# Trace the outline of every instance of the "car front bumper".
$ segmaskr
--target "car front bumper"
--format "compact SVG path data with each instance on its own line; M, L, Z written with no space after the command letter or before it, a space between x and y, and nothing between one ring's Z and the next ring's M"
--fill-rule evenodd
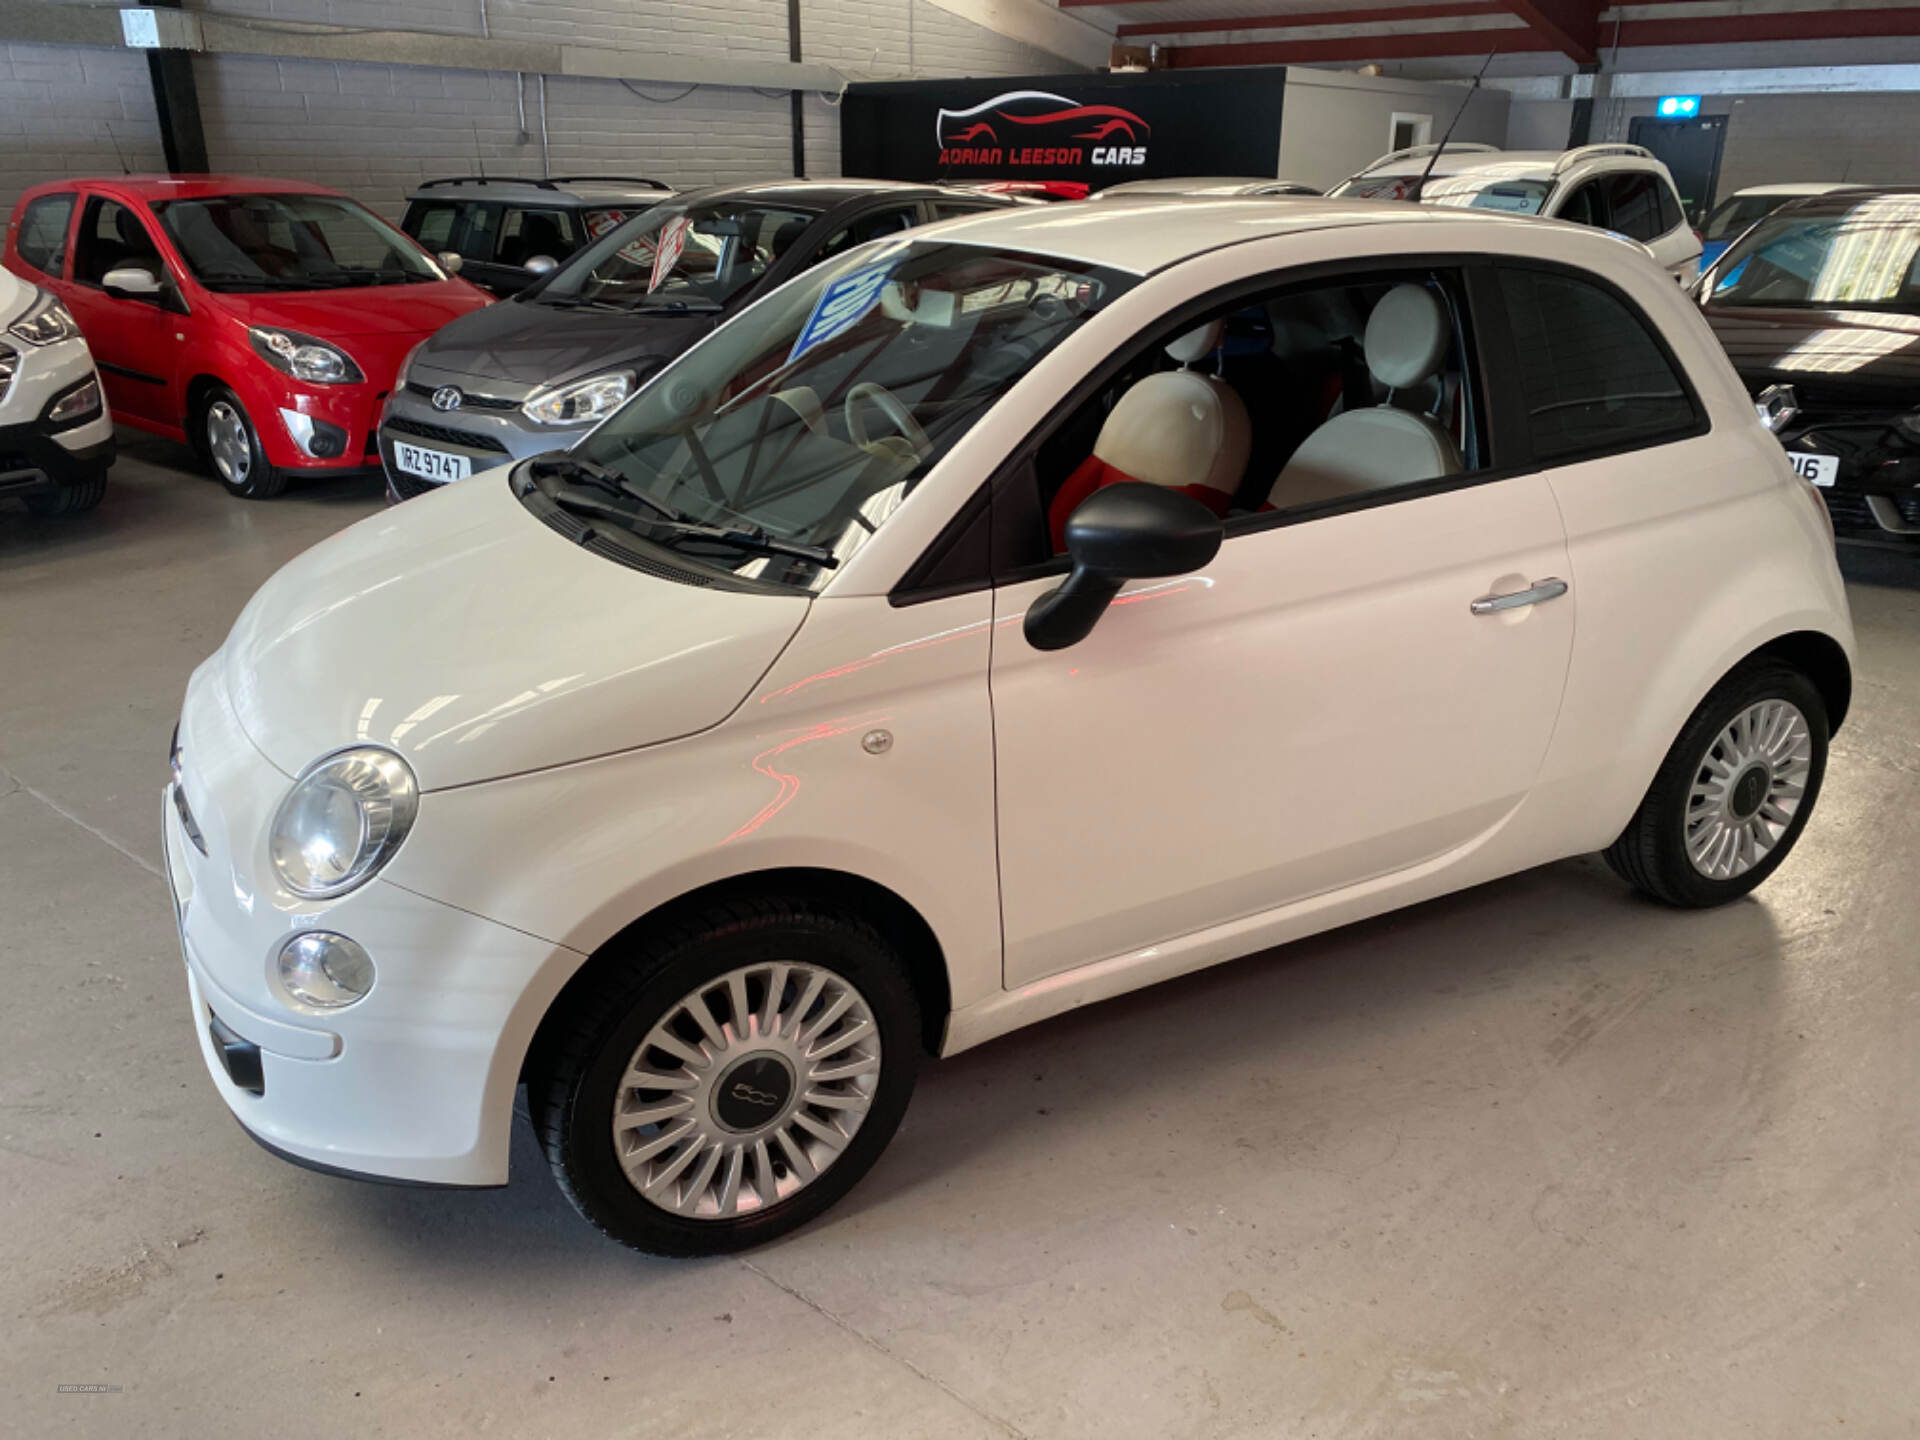
M417 362L406 383L397 386L385 404L378 431L379 452L387 479L389 500L397 502L438 488L447 483L407 473L399 468L394 447L398 441L467 458L472 474L539 455L568 448L593 428L592 424L566 427L534 426L518 409L531 389L473 377L427 372ZM437 408L431 399L435 391L458 388L463 399L455 409Z
M187 978L192 1021L211 1080L240 1123L265 1146L305 1165L374 1179L453 1186L505 1184L515 1088L534 1017L527 1014L528 987L562 948L376 878L333 902L304 901L278 886L265 855L267 826L292 780L269 764L245 736L226 696L217 657L195 673L181 718L181 776L162 797L166 871ZM370 952L378 969L367 998L334 1012L297 1007L278 986L275 959L288 938L314 928L350 935Z
M1836 457L1839 464L1832 484L1819 487L1838 539L1901 548L1920 546L1920 441L1911 440L1897 425L1898 415L1819 422L1789 428L1780 438L1789 454Z
M83 482L110 466L116 454L113 424L102 390L99 408L89 416L58 425L49 418L54 407L75 391L99 380L89 353L81 342L74 340L46 347L8 346L14 364L10 377L0 381L0 496L63 488Z

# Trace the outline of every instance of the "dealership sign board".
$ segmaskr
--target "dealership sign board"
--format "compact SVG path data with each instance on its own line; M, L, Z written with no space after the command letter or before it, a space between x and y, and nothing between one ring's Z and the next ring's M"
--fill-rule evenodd
M1277 175L1284 67L1254 69L1052 76L1011 79L856 84L849 87L842 112L842 171L848 175L916 181L1071 180L1098 188L1132 179L1190 175Z

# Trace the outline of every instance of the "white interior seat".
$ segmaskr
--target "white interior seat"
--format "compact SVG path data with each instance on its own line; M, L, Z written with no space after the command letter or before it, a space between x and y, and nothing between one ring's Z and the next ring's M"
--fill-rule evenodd
M1314 430L1292 455L1267 497L1277 510L1460 473L1465 465L1453 436L1434 418L1393 407L1391 391L1422 387L1442 373L1449 350L1452 329L1444 306L1430 290L1412 283L1395 286L1373 307L1364 336L1364 355L1373 378L1391 392L1386 404L1341 412Z

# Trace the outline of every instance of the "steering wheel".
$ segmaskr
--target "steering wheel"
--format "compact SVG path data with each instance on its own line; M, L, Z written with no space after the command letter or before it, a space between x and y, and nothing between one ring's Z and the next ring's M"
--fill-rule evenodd
M870 401L885 417L913 449L918 460L923 461L931 454L932 443L907 406L897 397L876 382L864 382L855 386L848 392L843 407L849 436L856 445L868 449L872 448L861 409L862 403Z

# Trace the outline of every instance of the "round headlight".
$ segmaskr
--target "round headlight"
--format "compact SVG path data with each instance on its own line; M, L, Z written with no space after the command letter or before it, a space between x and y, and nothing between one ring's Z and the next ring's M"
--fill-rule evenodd
M372 876L391 857L406 835L417 812L417 788L411 770L399 756L382 748L362 747L328 756L305 771L276 811L269 838L270 859L283 884L304 898L328 898L347 892Z
M355 1003L372 990L375 966L365 950L350 938L330 932L319 931L300 934L287 941L277 957L280 981L290 996L302 1004L324 1009L334 1009Z

